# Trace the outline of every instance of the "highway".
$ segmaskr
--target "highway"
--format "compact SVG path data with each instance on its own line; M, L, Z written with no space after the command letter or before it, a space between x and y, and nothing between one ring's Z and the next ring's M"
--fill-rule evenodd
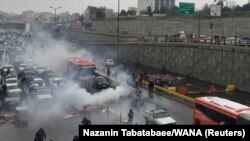
M94 105L93 107L85 112L70 118L66 118L67 114L66 113L62 113L55 111L52 115L50 110L55 107L51 107L51 109L47 109L49 111L44 111L37 114L33 113L37 116L32 116L29 121L29 125L26 127L17 127L13 124L9 122L0 124L0 140L14 141L21 140L33 140L35 135L39 128L43 128L47 135L47 140L52 140L57 141L62 140L66 141L68 140L72 140L73 136L78 134L78 126L81 122L84 115L91 120L92 124L97 125L123 125L127 123L129 109L131 109L135 112L133 124L144 125L145 121L142 115L144 109L153 105L159 105L162 107L167 109L171 115L177 122L178 125L183 124L192 124L192 108L186 106L186 105L167 98L162 95L159 95L155 93L149 94L147 90L143 89L142 94L144 101L144 105L140 106L131 106L131 100L127 95L121 98L114 101L108 103L109 110L107 110L107 104ZM1 64L8 64L9 58L5 61L1 59ZM126 86L121 86L126 89L131 89ZM110 90L109 92L114 90Z

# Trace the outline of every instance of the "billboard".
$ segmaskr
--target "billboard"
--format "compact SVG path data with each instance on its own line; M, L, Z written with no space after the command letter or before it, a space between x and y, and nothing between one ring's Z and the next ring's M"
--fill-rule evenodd
M195 4L193 3L186 3L180 2L179 5L179 15L194 15L195 11Z
M210 8L210 16L220 17L221 15L221 6L219 5L212 4Z

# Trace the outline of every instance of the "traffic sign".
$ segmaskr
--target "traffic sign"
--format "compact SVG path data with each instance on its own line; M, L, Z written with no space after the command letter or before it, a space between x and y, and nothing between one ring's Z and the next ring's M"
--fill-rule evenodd
M210 16L217 16L217 17L221 16L221 6L219 5L212 4L210 8Z
M194 15L195 11L195 4L193 3L184 3L180 2L179 5L179 15Z

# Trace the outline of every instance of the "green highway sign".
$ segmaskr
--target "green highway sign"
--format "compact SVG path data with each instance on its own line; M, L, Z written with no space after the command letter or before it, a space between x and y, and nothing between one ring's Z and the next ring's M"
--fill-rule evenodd
M184 3L180 2L179 5L179 15L194 15L195 11L195 4L193 3Z

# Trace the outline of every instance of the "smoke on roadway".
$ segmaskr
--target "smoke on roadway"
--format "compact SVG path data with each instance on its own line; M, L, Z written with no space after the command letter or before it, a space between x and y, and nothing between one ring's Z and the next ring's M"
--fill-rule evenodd
M69 109L69 105L78 109L83 109L84 106L89 105L95 106L103 104L110 101L115 101L119 100L120 96L124 96L130 93L126 85L126 81L125 79L129 76L124 72L120 72L117 77L118 83L122 84L115 89L111 88L107 89L92 95L92 94L88 92L84 89L80 88L78 84L74 82L67 81L50 102L45 103L40 106L39 110L34 110L38 103L34 103L30 108L41 124L51 119L65 116L65 111ZM45 66L53 70L61 76L64 68L66 70L64 61L70 56L76 56L83 57L87 59L93 60L98 57L93 55L89 52L83 49L72 49L72 45L64 41L59 41L49 38L44 37L48 37L44 32L40 32L37 37L33 43L28 45L28 52L27 56L32 57L33 61L40 66Z

